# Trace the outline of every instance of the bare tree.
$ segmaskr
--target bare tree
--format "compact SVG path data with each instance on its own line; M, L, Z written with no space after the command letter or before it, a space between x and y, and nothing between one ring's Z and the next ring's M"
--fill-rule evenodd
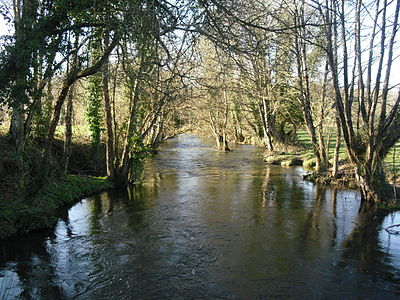
M304 0L298 3L295 1L292 6L295 41L294 45L296 56L299 92L299 98L301 103L305 124L310 137L312 146L316 159L316 170L318 173L328 171L329 165L327 145L324 140L323 131L323 124L326 117L325 111L326 107L327 82L328 70L326 64L323 81L319 95L312 91L312 81L317 79L311 77L314 73L309 69L313 67L314 69L319 66L319 62L324 61L325 56L323 53L317 54L317 61L312 67L310 61L310 57L312 57L310 50L312 44L309 40L314 39L312 34L318 34L314 28L308 28L306 25L306 19L310 19L314 18L314 11L309 9ZM316 102L320 102L320 109L316 114L314 107ZM318 126L316 125L317 113L319 114L319 122Z
M390 190L387 183L383 166L383 160L390 149L400 137L400 92L396 97L390 98L390 82L395 48L398 41L398 28L400 1L371 1L367 3L358 0L353 3L342 0L318 2L318 8L324 20L327 45L326 49L336 95L336 108L341 125L348 155L355 168L357 178L363 198L367 201L378 202L383 202L391 197Z

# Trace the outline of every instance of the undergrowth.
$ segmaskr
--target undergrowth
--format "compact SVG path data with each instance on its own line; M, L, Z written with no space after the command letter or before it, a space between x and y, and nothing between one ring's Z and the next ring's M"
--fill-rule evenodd
M26 233L33 230L52 227L57 222L57 210L65 205L71 205L78 199L97 192L111 188L113 186L102 178L86 177L75 175L66 175L57 179L53 179L32 198L28 199L14 195L0 193L0 238L4 238L13 234L20 233Z
M59 162L60 145L55 143L51 161L51 172L46 180L45 185L32 195L32 188L39 170L41 156L40 145L27 144L23 153L18 153L10 143L6 136L0 134L0 147L1 151L0 160L0 239L19 233L26 233L32 230L52 227L57 221L57 211L61 206L73 204L77 199L113 187L104 178L79 175L65 174L63 169ZM75 145L71 160L73 169L76 174L93 174L96 172L87 172L89 166L88 147ZM82 162L83 158L87 162Z

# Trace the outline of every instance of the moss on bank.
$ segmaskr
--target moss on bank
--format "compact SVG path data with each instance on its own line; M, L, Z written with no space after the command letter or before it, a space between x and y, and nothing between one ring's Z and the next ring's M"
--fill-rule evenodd
M93 194L113 187L104 178L92 177L87 175L104 175L105 171L104 147L102 147L98 159L94 162L91 143L72 143L72 148L68 173L77 175L66 175L62 164L63 144L61 140L54 140L50 159L51 168L44 186L36 192L35 187L35 179L38 175L40 168L42 141L38 140L28 140L22 153L17 152L9 137L0 133L0 239L19 233L26 233L36 229L51 228L57 222L60 209L64 206L73 204L82 197Z
M57 179L53 179L32 198L23 198L21 194L9 193L0 193L0 238L4 238L19 233L26 233L33 230L38 229L50 228L56 224L57 220L57 210L66 205L71 205L84 196L112 188L112 185L104 179L100 178L72 175L66 175Z

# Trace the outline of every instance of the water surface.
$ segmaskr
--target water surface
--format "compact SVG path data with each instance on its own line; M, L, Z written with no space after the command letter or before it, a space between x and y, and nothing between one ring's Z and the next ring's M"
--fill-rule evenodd
M195 136L181 135L164 143L157 156L148 161L144 183L127 190L114 190L84 199L63 214L54 230L39 232L0 242L0 299L255 299L277 298L332 299L390 299L400 297L400 239L398 235L389 235L385 229L391 225L400 223L400 215L395 213L388 215L366 210L359 213L360 195L354 191L332 189L302 181L302 168L290 167L286 168L264 165L255 147L242 145L227 153L218 152Z

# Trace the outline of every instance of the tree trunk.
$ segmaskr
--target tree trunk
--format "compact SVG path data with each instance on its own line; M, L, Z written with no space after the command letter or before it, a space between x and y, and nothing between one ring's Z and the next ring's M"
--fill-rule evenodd
M224 130L220 124L218 124L218 116L216 117L212 114L211 110L208 111L209 115L209 124L211 128L216 142L216 146L218 150L224 151L224 146L226 138L224 138Z
M62 86L61 91L57 99L54 109L52 120L51 120L47 137L43 147L41 163L40 173L38 177L38 189L40 187L48 175L51 147L53 141L56 128L60 119L61 110L69 91L71 87L78 79L86 77L94 74L98 72L101 68L105 61L108 57L117 44L118 40L116 37L111 44L103 54L101 58L92 65L82 70L78 69L77 66L73 66L70 71L67 75L64 81Z
M341 142L341 131L340 120L338 116L336 116L336 128L337 133L335 147L334 151L333 164L332 175L335 179L338 175L339 161L339 157Z
M122 154L121 165L119 166L118 173L116 180L117 185L126 185L128 182L130 162L131 160L132 144L132 140L133 136L136 132L136 121L137 104L139 96L139 80L136 80L131 103L130 114L127 131L124 144L124 149Z
M229 111L229 105L227 92L225 87L223 92L224 104L224 119L222 129L222 150L225 151L230 151L230 149L228 145L227 128L228 123Z
M68 96L67 103L65 119L65 137L64 146L63 159L64 169L65 173L67 173L69 161L71 155L72 133L72 122L73 106L73 102L74 92L72 88L71 89Z
M12 112L12 114L9 133L11 138L12 143L14 144L18 152L23 151L25 142L24 131L24 111L23 113L24 108L23 104L17 104L13 107Z
M137 73L134 78L130 75L128 75L128 80L132 81L130 93L130 104L129 108L130 110L127 130L123 147L123 150L121 162L118 167L118 171L114 178L114 182L118 185L124 186L128 183L129 179L129 170L132 164L132 156L131 158L133 143L133 138L135 133L137 133L137 109L139 98L140 86L142 79L143 72L145 72L146 59L143 54L140 59L139 69Z
M269 119L269 113L267 104L265 99L262 99L262 103L259 107L259 112L261 117L263 128L264 139L266 143L268 151L273 152L275 148L273 142L272 125Z
M15 45L13 49L13 59L15 60L16 76L15 85L11 93L11 101L12 114L10 127L10 131L9 131L12 143L16 146L17 151L21 152L24 150L25 142L25 130L24 126L25 120L25 114L24 110L29 101L28 95L29 85L28 79L31 65L31 55L34 45L31 41L32 38L30 34L32 28L36 20L36 9L38 4L37 1L31 0L26 0L22 2L18 1L14 1L13 5L15 26Z
M323 14L325 26L326 47L335 93L337 114L340 118L342 132L349 158L356 171L356 176L362 196L365 201L375 203L384 202L393 196L388 186L382 165L382 161L389 150L398 141L400 129L398 115L400 102L400 98L388 106L388 87L392 64L394 63L393 53L395 45L400 8L400 1L377 1L374 6L368 12L373 20L368 29L363 23L362 12L365 8L361 0L350 3L344 1L332 2L332 8L320 6L320 10ZM360 110L362 125L358 131L357 122L352 113L353 107ZM355 15L354 22L347 22L346 17L350 8L354 9ZM350 56L348 48L351 42L354 42L355 51ZM361 49L361 45L368 47L366 38L369 39L369 48ZM368 53L368 62L361 54ZM342 49L342 53L338 56L338 49ZM386 111L391 105L391 112ZM371 76L373 68L375 75ZM367 68L363 67L367 61ZM337 35L339 30L342 36ZM386 14L389 9L391 14ZM352 38L348 39L350 33ZM341 59L340 64L337 58Z
M104 64L103 68L102 77L102 87L104 100L106 121L106 130L107 134L106 149L106 161L107 177L112 180L114 178L115 168L114 162L115 162L114 142L113 121L112 110L111 105L109 89L109 63L108 58ZM104 37L104 45L107 49L109 42L109 37L107 33Z
M61 114L61 110L70 89L70 88L74 81L70 80L72 78L68 78L64 82L63 86L60 93L55 105L52 120L50 124L48 135L43 148L41 166L40 172L41 172L40 176L42 181L48 175L49 167L50 155L51 147L58 122L59 122Z
M153 149L156 149L161 139L163 131L164 125L164 112L162 111L159 116L156 123L152 126L152 131L150 139L150 144Z
M385 172L384 171L381 162L377 162L374 170L369 164L364 168L356 168L356 179L358 183L361 192L362 200L369 202L379 203L383 203L392 198L393 198L392 190L386 180Z

